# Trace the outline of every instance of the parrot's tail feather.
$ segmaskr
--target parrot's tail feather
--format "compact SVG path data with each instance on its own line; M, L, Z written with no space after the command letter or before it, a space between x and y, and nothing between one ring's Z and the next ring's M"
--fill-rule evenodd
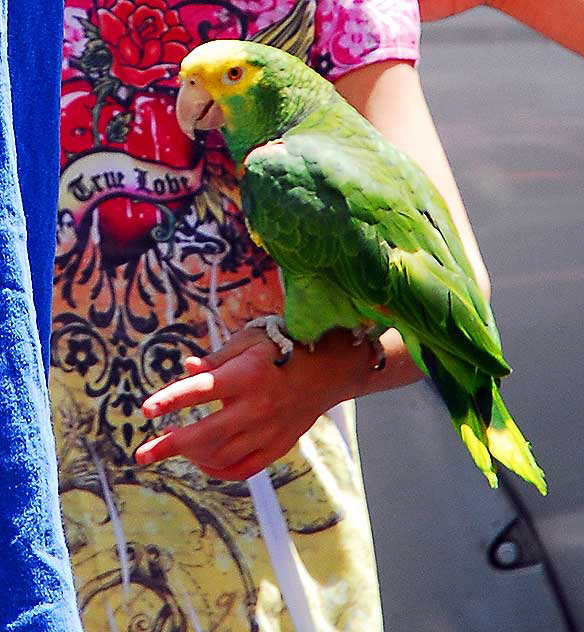
M439 357L426 348L422 348L422 357L430 375L447 406L454 426L477 466L486 477L491 487L497 488L496 468L492 457L536 487L542 495L546 495L547 487L543 472L534 459L529 445L507 410L499 392L497 380L483 373L481 378L482 386L475 391L473 396L463 387L443 362L449 358Z
M491 488L498 488L498 480L496 472L496 467L492 460L487 443L485 424L470 406L467 414L463 419L451 418L454 426L468 450L476 465L487 479Z
M495 384L493 384L493 406L491 419L486 431L489 452L505 466L535 486L543 496L547 495L547 485L545 481L543 470L538 466L532 453L530 446L513 420L505 405Z
M495 465L492 460L488 447L486 431L486 425L480 413L480 407L476 405L469 393L461 386L451 371L446 368L444 362L448 361L448 357L440 358L427 347L421 345L421 358L428 372L449 410L453 425L469 452L479 470L484 474L492 488L496 488L498 484Z

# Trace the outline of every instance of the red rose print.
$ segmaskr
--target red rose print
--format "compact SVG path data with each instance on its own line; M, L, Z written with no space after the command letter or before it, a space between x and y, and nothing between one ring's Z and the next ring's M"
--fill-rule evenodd
M61 129L62 149L61 164L65 168L89 152L123 151L139 160L184 169L193 163L194 144L180 131L175 113L173 95L152 95L145 91L135 91L132 101L124 105L107 96L96 111L97 97L86 80L76 79L63 83L61 107ZM156 226L168 224L169 215L180 209L185 202L165 200L164 208L146 200L137 200L123 194L103 200L97 205L98 227L102 252L112 258L120 259L138 255L152 245L150 231Z
M179 128L174 109L174 98L170 96L153 96L146 93L137 92L128 110L132 112L132 119L127 136L121 147L129 154L137 158L179 168L188 167L193 161L193 143ZM145 200L140 201L121 196L102 201L98 206L99 220L99 228L102 250L109 256L120 258L135 256L151 246L150 231L156 226L168 222L159 206ZM172 214L180 207L181 203L165 202L166 207Z
M125 109L112 100L108 100L100 110L97 125L98 139L94 138L92 123L92 117L97 99L88 82L82 79L64 82L61 100L61 166L65 165L77 154L88 151L94 147L97 140L100 145L108 144L107 131L107 124L116 117L125 113ZM110 147L119 149L124 146L120 143L109 142Z
M158 81L172 77L177 66L190 49L191 38L185 28L181 25L177 11L169 8L165 0L99 0L97 15L97 24L102 38L112 54L111 74L125 83L140 88L144 88Z
M164 220L162 212L155 205L125 197L116 197L101 202L99 206L98 222L100 235L101 247L105 254L121 259L126 259L140 254L150 247L151 243L149 236L150 231Z
M236 39L245 38L245 29L246 17L244 13L233 6L228 9L219 2L183 2L177 8L182 25L190 33L193 48L206 41L216 39Z
M176 167L183 168L192 164L194 147L193 142L180 130L175 112L175 97L170 95L154 95L138 91L129 107L133 114L132 123L124 147L127 152L137 158L159 162Z

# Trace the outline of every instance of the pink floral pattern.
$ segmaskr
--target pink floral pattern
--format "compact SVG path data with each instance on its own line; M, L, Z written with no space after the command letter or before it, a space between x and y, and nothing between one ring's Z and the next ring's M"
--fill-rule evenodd
M66 80L78 74L73 65L75 59L79 58L82 54L87 42L87 36L82 24L82 20L87 19L87 9L90 2L85 2L81 1L68 3L64 10L63 62L62 71L62 79Z
M355 68L377 61L394 58L418 61L419 55L420 20L417 0L315 0L315 40L312 47L310 61L323 74L332 80ZM138 74L148 83L175 71L184 46L194 47L206 39L251 37L261 30L283 18L293 9L297 0L233 0L231 6L214 2L189 3L163 2L159 0L143 0L135 3L155 14L156 9L161 16L160 6L166 10L167 21L178 15L183 31L164 50L152 51L157 44L142 37L132 40L132 52L140 64ZM78 58L88 39L81 20L91 20L92 0L67 0L65 12L63 79L68 79L79 74L69 60ZM101 26L117 2L110 0L100 0L98 10ZM119 75L124 76L122 54L126 55L128 65L128 51L121 49L116 56ZM120 33L116 42L109 42L111 48L118 44L124 34ZM125 28L131 36L131 24ZM159 29L166 25L162 21ZM121 1L121 5L131 4Z
M76 7L67 7L64 11L64 58L68 61L70 57L79 57L83 51L87 40L84 30L81 25L80 19L85 17L86 13L83 9Z
M419 9L417 0L321 0L317 2L316 23L316 36L311 55L311 61L315 67L330 79L335 79L353 69L378 61L390 59L402 59L417 62L419 55L420 25Z
M234 5L244 11L253 21L255 29L260 30L271 24L276 22L289 14L297 0L234 0Z

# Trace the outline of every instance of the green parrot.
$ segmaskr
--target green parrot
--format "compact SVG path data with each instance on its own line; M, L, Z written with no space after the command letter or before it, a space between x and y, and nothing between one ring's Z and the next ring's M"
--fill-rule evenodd
M278 49L258 43L222 39L198 46L182 61L176 109L180 128L194 139L196 131L219 128L240 171L242 206L252 238L263 246L281 268L285 295L284 324L289 338L310 345L336 326L376 334L392 326L399 331L415 363L435 384L448 408L454 427L492 488L498 486L494 458L547 494L546 483L527 443L505 406L499 391L499 381L510 373L490 306L478 287L459 236L443 199L423 171L389 142L335 91L332 85L297 58Z

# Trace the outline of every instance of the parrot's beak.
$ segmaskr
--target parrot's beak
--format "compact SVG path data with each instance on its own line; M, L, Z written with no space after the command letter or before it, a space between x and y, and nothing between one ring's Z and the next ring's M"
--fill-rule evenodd
M216 129L220 127L224 124L224 117L221 108L213 99L207 90L197 81L188 80L183 80L177 96L176 109L176 114L179 125L182 131L193 140L197 130L205 130Z

